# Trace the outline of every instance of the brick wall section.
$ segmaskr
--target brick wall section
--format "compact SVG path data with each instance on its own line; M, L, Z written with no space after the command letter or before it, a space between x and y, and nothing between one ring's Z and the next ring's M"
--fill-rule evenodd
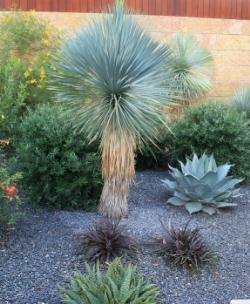
M214 57L213 78L214 76L214 89L211 93L211 98L220 99L230 95L238 88L245 85L250 84L250 20L215 19L183 17L151 16L135 16L138 20L155 38L163 41L168 39L173 33L181 31L195 34L203 46L209 49L212 53ZM86 25L91 18L91 14L77 13L37 13L50 21L62 30L70 34L82 25Z

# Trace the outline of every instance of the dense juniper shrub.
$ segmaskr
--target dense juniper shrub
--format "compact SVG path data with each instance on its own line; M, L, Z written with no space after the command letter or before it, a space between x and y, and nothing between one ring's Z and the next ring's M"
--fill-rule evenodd
M191 107L187 109L183 118L179 119L172 126L172 130L175 135L168 138L171 163L174 163L178 160L185 160L186 156L190 157L194 152L200 155L205 152L209 154L213 154L219 164L227 163L234 164L232 168L232 173L238 176L246 178L248 181L250 178L250 143L249 130L246 118L244 114L238 113L226 105L221 103L210 102L206 104Z
M46 205L50 207L66 209L79 208L89 209L94 206L100 194L102 184L101 180L99 155L96 146L88 146L83 137L73 132L72 127L68 122L68 117L62 114L62 109L56 106L42 105L34 112L30 112L28 116L24 119L20 127L20 138L16 146L17 150L17 160L19 169L23 172L23 182L31 200L35 204Z

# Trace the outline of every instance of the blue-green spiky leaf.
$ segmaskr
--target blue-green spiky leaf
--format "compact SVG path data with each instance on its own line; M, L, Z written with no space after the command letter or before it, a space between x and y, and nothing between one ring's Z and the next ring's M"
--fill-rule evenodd
M132 136L139 143L155 142L159 123L165 124L165 115L161 108L168 104L171 96L174 91L172 87L173 80L170 67L170 51L168 47L155 41L138 25L133 16L128 13L123 5L116 5L112 12L94 18L88 26L84 27L66 42L55 58L54 64L57 70L52 74L51 89L55 94L57 100L69 104L69 109L72 113L76 129L85 134L90 141L110 135L110 130L118 135Z
M231 207L236 205L225 201L230 198L236 198L239 194L239 189L235 189L235 186L241 182L241 179L236 179L231 176L227 176L231 166L227 164L223 165L217 167L214 157L203 154L200 158L195 154L191 160L187 159L186 163L179 162L181 167L181 171L176 168L170 167L170 174L173 180L162 180L163 184L172 196L167 202L176 206L183 206L183 204L190 214L201 211L205 212L211 215L215 213L216 209L226 207Z

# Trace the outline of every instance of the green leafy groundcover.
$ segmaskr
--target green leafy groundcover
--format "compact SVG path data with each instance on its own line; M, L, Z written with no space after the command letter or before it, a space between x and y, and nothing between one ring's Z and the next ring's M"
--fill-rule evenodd
M24 187L28 193L30 198L34 204L46 205L53 208L60 208L65 209L80 208L89 209L94 207L100 195L102 185L99 154L96 147L87 145L84 138L74 133L72 127L68 122L68 117L63 114L61 107L53 106L43 105L34 112L30 112L28 116L23 121L20 127L20 138L16 146L18 167L23 174L23 179Z

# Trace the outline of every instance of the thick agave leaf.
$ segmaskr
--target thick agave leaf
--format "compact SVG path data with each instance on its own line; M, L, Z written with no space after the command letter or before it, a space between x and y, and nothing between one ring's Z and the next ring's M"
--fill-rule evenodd
M191 175L186 175L184 176L183 176L177 180L177 187L185 187L183 188L189 191L192 191L194 187L200 184L199 178L198 180L195 176Z
M167 190L173 192L176 188L177 184L176 186L176 182L166 179L167 180L162 180L162 184L166 187Z
M232 197L234 198L240 196L239 191L239 189L237 189L233 191L228 191L220 194L216 196L215 195L215 200L216 202L223 201L227 199Z
M217 168L217 180L218 182L223 180L227 175L228 174L231 167L231 165L225 164L226 165L222 165Z
M210 185L208 186L213 187L216 185L218 177L217 178L217 173L213 171L210 171L206 173L200 180L200 182L206 185Z
M175 191L173 194L175 198L176 197L186 202L190 201L190 199L188 195L187 195L183 192L179 191Z
M186 210L191 214L201 211L203 207L201 203L195 202L188 202L190 203L186 203L185 206Z
M204 155L203 155L199 162L196 171L197 169L197 175L200 179L201 178L207 173L206 162L206 158L204 161Z
M225 192L232 189L238 184L244 180L240 179L235 179L230 176L226 177L218 183L216 185L214 189L215 196L221 193Z
M181 171L176 168L174 168L169 165L170 171L171 172L169 172L171 176L175 179L180 178L182 178L183 175Z
M170 197L172 198L168 199L167 203L171 204L175 206L184 206L186 202L181 199L177 197Z
M207 160L208 164L207 169L205 172L210 171L217 171L217 165L213 156L211 156L207 158L207 157L204 153L203 156L206 163Z
M200 184L194 187L193 192L197 197L197 199L202 200L205 196L208 200L211 197L212 189L210 186L203 183L204 184Z
M210 215L212 215L216 213L216 209L210 206L203 206L202 211Z
M234 203L221 202L217 202L216 207L219 208L223 208L234 207L238 205Z

